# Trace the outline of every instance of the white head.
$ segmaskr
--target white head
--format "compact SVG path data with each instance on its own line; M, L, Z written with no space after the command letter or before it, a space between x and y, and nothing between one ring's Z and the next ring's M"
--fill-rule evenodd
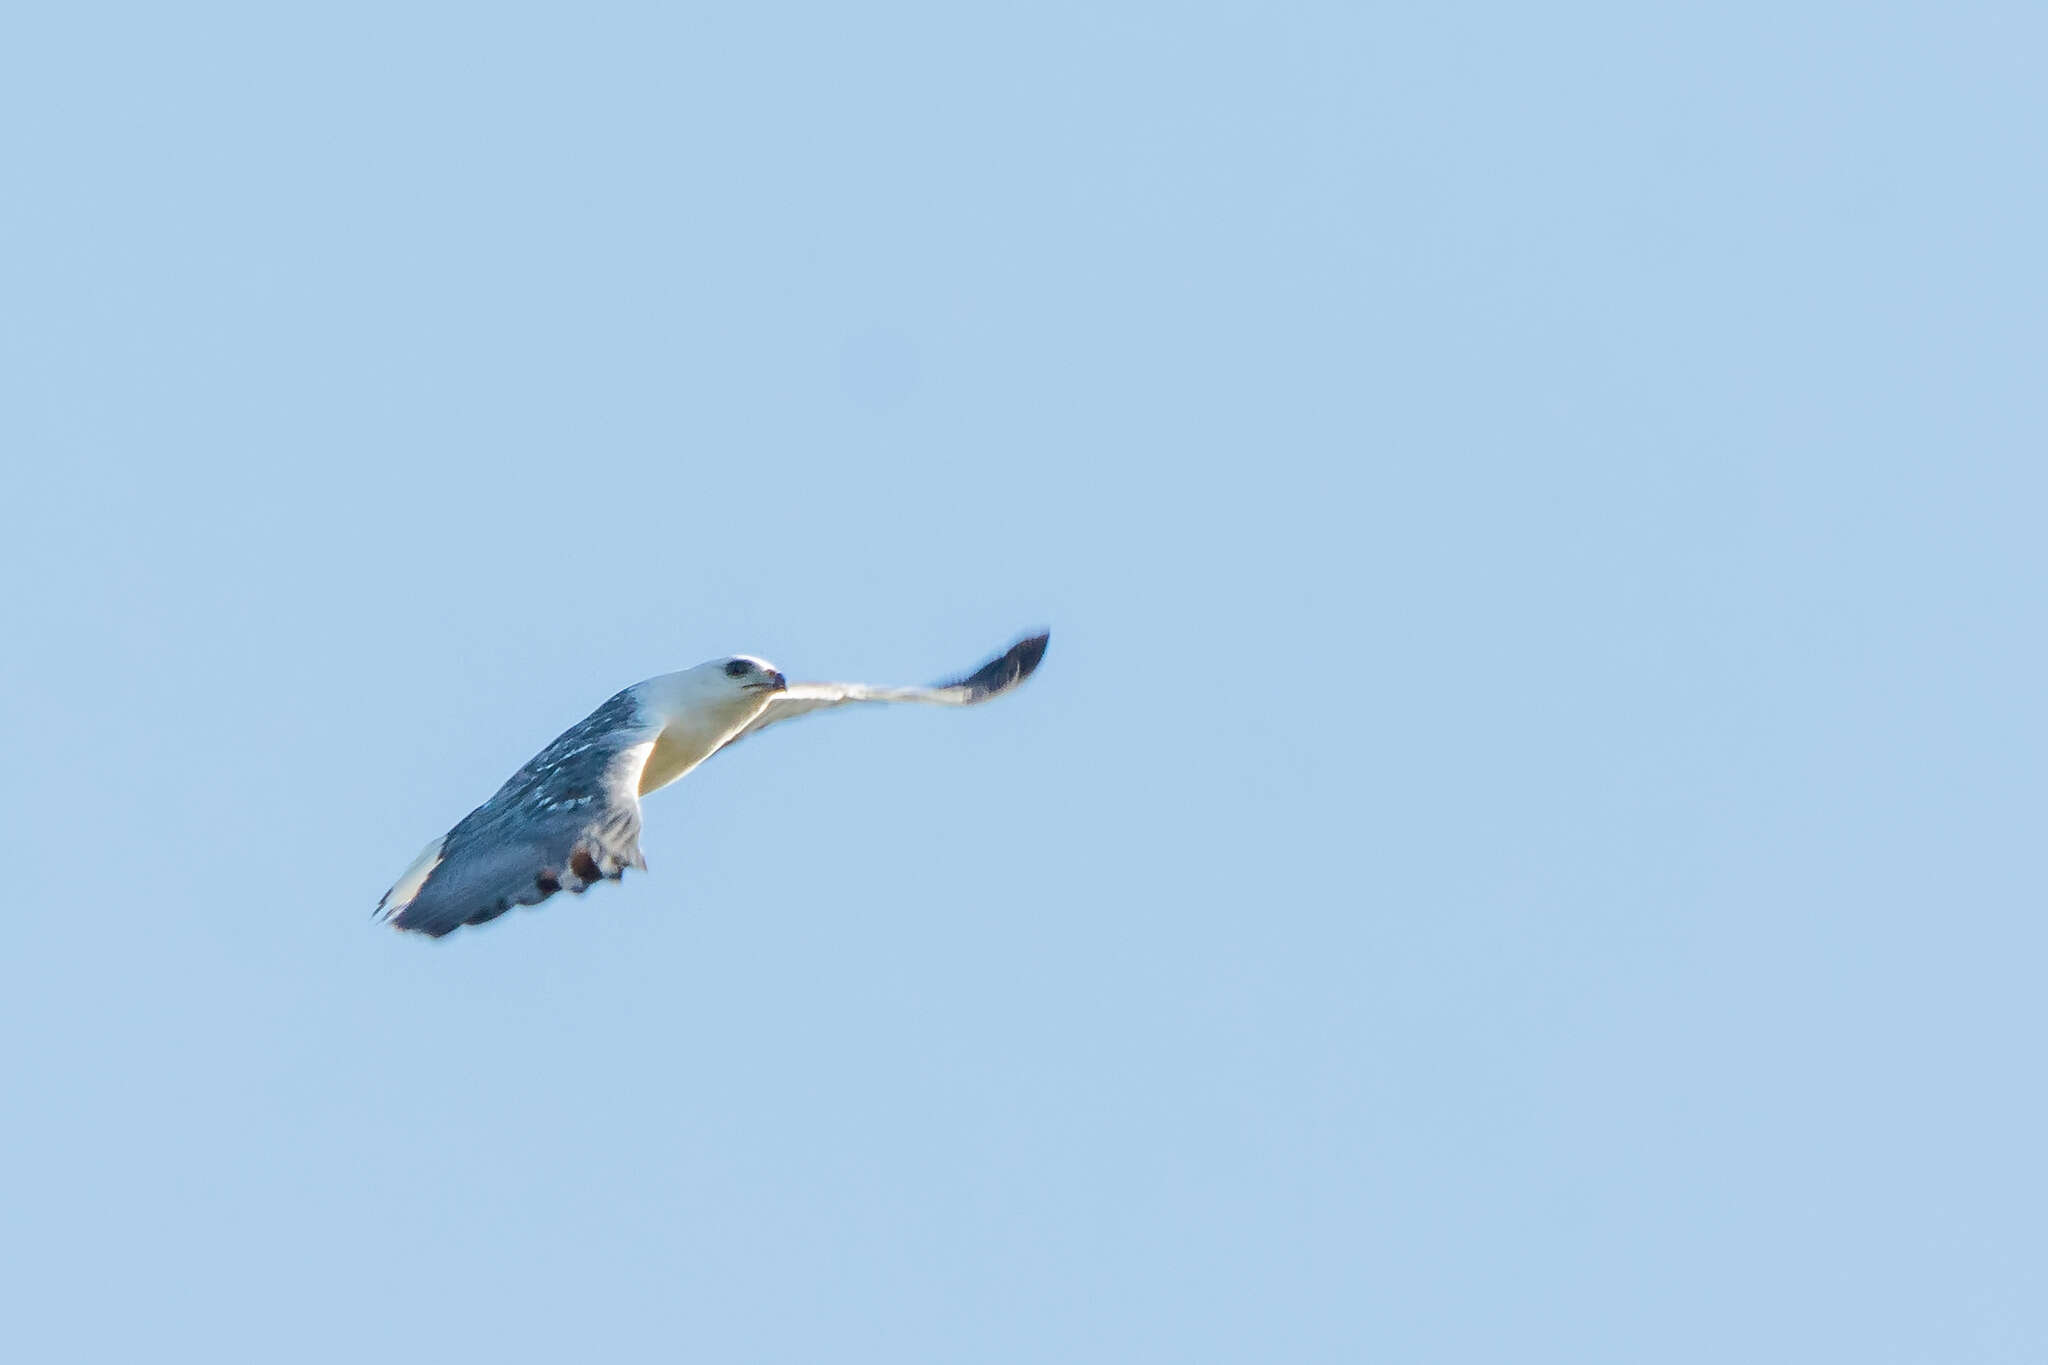
M642 706L664 725L682 721L708 732L731 730L747 723L787 686L784 676L770 664L754 656L730 656L709 661L681 671L648 679L634 689Z
M743 693L778 692L785 690L787 685L784 675L771 664L755 656L731 656L724 659L712 661L687 671L691 673L714 672Z
M700 716L715 723L729 719L731 724L741 724L760 710L776 694L786 689L786 679L774 666L754 656L731 656L708 661L686 670L652 679L642 686L645 698L668 713Z

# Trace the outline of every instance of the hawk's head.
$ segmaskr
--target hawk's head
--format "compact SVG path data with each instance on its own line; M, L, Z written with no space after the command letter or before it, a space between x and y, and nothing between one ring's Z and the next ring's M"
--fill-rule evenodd
M750 656L734 656L700 666L699 670L723 679L725 686L745 693L778 692L785 690L787 685L784 675L764 660Z

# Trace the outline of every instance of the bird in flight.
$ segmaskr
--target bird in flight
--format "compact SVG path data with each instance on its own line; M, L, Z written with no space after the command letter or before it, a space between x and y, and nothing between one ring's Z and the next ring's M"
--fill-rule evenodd
M753 656L734 656L648 679L614 695L525 764L490 798L430 845L383 896L373 914L385 923L438 937L464 925L484 924L515 906L535 905L564 890L579 894L602 879L621 880L626 868L647 869L638 847L641 796L675 781L721 749L770 725L824 708L866 702L909 702L957 706L978 704L1013 689L1036 670L1048 645L1048 632L1022 639L1001 655L962 677L927 687L888 687L849 683L789 683L775 667Z

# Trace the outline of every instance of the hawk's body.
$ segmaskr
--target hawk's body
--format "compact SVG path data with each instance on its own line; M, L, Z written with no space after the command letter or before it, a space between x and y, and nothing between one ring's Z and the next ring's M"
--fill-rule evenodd
M580 893L601 879L620 879L627 867L646 869L637 844L641 825L639 797L683 776L722 747L765 726L824 707L871 701L972 705L1009 690L1035 671L1049 638L1042 634L1025 639L970 675L928 688L882 688L859 684L788 684L779 672L756 658L736 656L650 679L619 692L531 759L490 798L429 847L381 899L376 912L394 926L440 936L464 924L483 924L516 905L535 905L562 889Z

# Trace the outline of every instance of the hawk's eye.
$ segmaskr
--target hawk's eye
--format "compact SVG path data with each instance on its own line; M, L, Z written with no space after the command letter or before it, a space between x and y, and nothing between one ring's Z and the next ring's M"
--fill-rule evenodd
M746 675L751 670L751 666L746 660L735 659L728 662L724 667L724 671L728 676L736 678Z

